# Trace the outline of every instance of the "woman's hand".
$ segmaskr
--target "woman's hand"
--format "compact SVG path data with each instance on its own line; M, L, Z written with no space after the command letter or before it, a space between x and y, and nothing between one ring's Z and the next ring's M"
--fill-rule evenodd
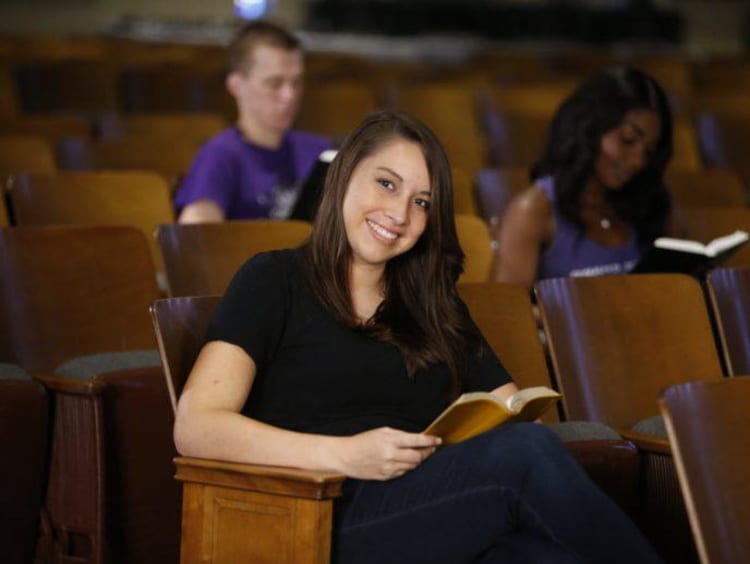
M434 452L441 440L437 437L415 433L410 433L386 427L382 427L348 437L341 437L337 449L336 456L339 462L339 470L349 477L368 480L389 480L400 476L413 469Z

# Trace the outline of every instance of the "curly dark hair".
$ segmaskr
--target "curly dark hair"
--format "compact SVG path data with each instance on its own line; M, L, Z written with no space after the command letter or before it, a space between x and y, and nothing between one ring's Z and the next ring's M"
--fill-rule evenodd
M604 195L619 217L635 228L639 245L644 248L664 232L666 219L671 209L671 201L663 180L664 171L672 155L672 141L673 121L668 99L656 80L641 70L627 67L616 67L602 71L582 83L561 105L548 128L546 145L539 159L531 168L531 181L546 176L553 176L556 194L555 205L562 215L578 226L583 227L579 206L581 193L594 168L603 135L621 124L626 112L639 109L652 109L660 116L661 129L658 144L643 169L618 190L608 190Z

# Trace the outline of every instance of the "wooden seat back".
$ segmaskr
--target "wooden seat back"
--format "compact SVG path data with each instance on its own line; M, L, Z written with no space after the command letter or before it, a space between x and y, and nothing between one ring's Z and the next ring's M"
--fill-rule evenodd
M750 374L750 334L748 330L750 326L750 266L716 269L708 273L706 287L714 317L727 373L731 376Z
M750 561L750 489L746 480L750 469L750 454L746 431L750 425L750 378L741 377L712 381L695 381L672 386L662 393L659 402L661 412L664 416L693 533L702 562L708 564Z
M169 296L222 295L233 276L246 260L260 252L299 246L309 235L313 226L303 221L248 220L198 224L164 224L158 227L156 237L165 267Z
M88 354L146 349L154 349L155 345L148 318L148 305L159 296L155 270L146 237L134 227L116 226L69 227L35 227L8 227L0 229L0 299L0 358L17 364L29 371L51 371L66 360Z
M464 272L460 278L459 282L484 282L489 280L493 257L492 241L487 223L477 216L465 214L456 214L456 226L459 242L465 254Z
M524 388L535 386L552 386L528 290L518 285L489 282L481 283L462 283L458 285L459 295L469 309L472 317L490 346L519 387ZM553 422L558 420L557 414L554 410L543 417L545 422Z
M560 387L567 418L600 421L616 428L627 429L644 419L658 414L657 399L659 391L666 386L692 379L722 378L722 371L701 287L697 280L680 274L657 274L653 275L621 275L548 279L536 283L535 290L555 377Z
M157 269L161 271L161 256L157 249L154 232L158 225L174 221L169 184L165 178L152 171L124 171L111 171L59 172L55 174L17 174L9 186L9 196L14 215L16 225L127 225L139 228L148 240Z

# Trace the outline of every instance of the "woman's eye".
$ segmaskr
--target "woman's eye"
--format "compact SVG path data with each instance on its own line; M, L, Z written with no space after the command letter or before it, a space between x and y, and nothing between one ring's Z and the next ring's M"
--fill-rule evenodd
M388 190L392 190L395 188L394 184L390 180L384 179L379 179L377 182L384 188Z
M430 202L431 201L420 198L414 199L416 204L426 210L430 210Z

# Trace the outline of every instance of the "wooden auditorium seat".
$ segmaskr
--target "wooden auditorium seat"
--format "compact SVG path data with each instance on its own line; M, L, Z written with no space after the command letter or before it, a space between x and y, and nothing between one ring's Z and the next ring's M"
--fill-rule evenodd
M721 379L723 375L701 286L696 279L676 274L551 278L537 282L535 289L554 375L564 397L563 406L567 418L601 421L621 431L624 436L636 442L644 456L644 494L642 501L648 524L646 529L655 532L658 539L673 534L673 542L658 547L670 561L694 561L695 554L668 443L658 414L657 397L663 387L693 379Z
M62 138L75 137L85 139L90 139L94 131L91 122L82 116L65 114L37 114L4 118L0 118L0 134L27 135L42 137L55 146Z
M54 173L57 167L54 152L50 143L41 136L25 135L0 134L0 175L9 175L21 172Z
M459 243L465 255L464 271L459 280L461 282L484 282L489 280L493 257L492 241L487 223L482 219L474 215L462 214L456 214L456 227Z
M538 116L550 120L562 103L576 88L578 80L568 77L559 77L516 83L501 83L493 85L491 92L492 102L492 111L501 114L508 113Z
M8 194L16 225L127 225L136 227L144 233L152 250L152 256L159 272L163 271L161 259L154 236L154 231L158 225L175 221L170 188L166 179L154 171L62 171L55 174L18 174L8 184Z
M739 175L734 170L713 168L685 169L669 167L665 175L665 183L672 198L673 205L678 209L689 208L741 208L745 206L745 188Z
M748 330L750 326L750 266L729 268L719 268L709 272L706 281L706 289L714 317L726 371L729 376L750 375L750 334Z
M183 483L182 543L180 563L185 564L197 563L226 564L237 562L272 562L280 564L328 563L330 559L333 510L333 500L341 494L341 487L345 477L339 474L280 467L240 464L178 456L176 478ZM218 297L184 297L155 301L150 309L174 408L200 348Z
M474 187L478 209L478 213L494 230L499 226L509 203L515 196L531 186L528 169L524 167L501 167L497 168L484 168L478 171L474 180Z
M162 224L157 231L156 237L163 259L169 296L186 296L223 294L233 275L246 260L259 252L299 246L309 235L313 227L308 222L293 220L280 221L270 220L248 220L197 224Z
M118 110L118 99L116 85L116 68L110 61L103 59L68 58L57 60L35 60L19 62L15 67L17 88L24 113L44 113L59 112L74 113L89 116L104 112L114 112Z
M174 186L189 169L199 145L195 141L187 139L178 140L159 137L141 135L110 139L100 139L93 141L87 149L90 167L96 169L115 169L148 170L156 172L164 176Z
M364 117L376 109L379 105L379 100L373 87L365 80L348 78L310 80L306 83L304 93L301 100L299 113L296 123L296 127L330 137L337 140L341 140L361 122Z
M722 372L701 287L695 279L679 274L643 274L590 277L573 277L541 280L534 286L554 372L565 398L563 403L567 417L604 422L619 429L630 429L643 420L658 414L656 399L661 388L693 378L722 378Z
M747 478L750 468L750 452L747 439L747 430L750 425L750 377L710 381L694 381L671 386L662 392L659 401L675 456L681 487L685 497L693 533L702 562L707 564L750 562L750 489Z
M118 78L118 91L120 96L122 110L128 113L151 113L206 112L217 113L232 121L236 118L236 103L225 88L225 61L226 53L222 53L221 61L217 62L213 53L207 57L199 55L199 60L155 62L137 62L121 65Z
M457 285L459 295L468 308L472 318L499 359L520 388L543 386L553 387L545 359L545 355L538 331L529 292L520 285L484 281L486 282L462 282ZM556 411L552 410L542 418L548 423L561 421Z
M669 166L672 168L692 170L700 169L703 165L699 147L698 135L694 123L686 118L676 118L673 123L673 154Z
M154 266L145 236L137 228L121 226L65 227L17 227L0 229L0 312L0 359L20 365L42 381L53 401L50 463L45 505L50 525L42 545L53 560L103 563L109 554L133 555L132 562L157 562L176 558L179 526L174 506L179 504L179 490L173 489L168 461L173 451L168 429L169 404L166 388L153 386L162 379L156 344L149 322L147 306L161 295L156 285ZM116 422L119 413L134 419L128 423ZM156 409L158 392L162 398L162 412ZM112 372L131 369L118 377ZM142 458L146 452L152 455L149 461ZM155 478L162 467L161 482Z
M0 48L0 77L0 116L4 119L12 119L20 113L21 109L21 105L15 82L13 75L12 65L5 61L2 54L2 48Z
M713 110L704 112L697 117L697 127L701 153L707 165L722 168L728 168L736 171L741 177L746 188L750 187L750 162L747 158L748 150L750 146L750 111L746 109L742 112Z
M103 138L135 138L144 137L162 139L166 141L175 140L179 143L187 141L198 147L210 138L221 132L229 126L228 120L222 114L205 112L173 112L171 113L149 113L113 114L105 116L99 122L100 133Z
M437 79L409 84L403 83L397 86L393 104L396 108L407 112L419 118L433 130L444 146L453 168L462 170L471 177L479 168L486 166L488 152L479 116L478 98L483 90L483 85L469 77L441 80Z
M0 227L8 227L10 220L8 212L6 200L6 196L3 192L3 188L0 188Z
M478 283L462 283L458 285L459 294L486 340L520 388L539 386L555 387L549 373L542 343L528 290L520 285L490 282ZM640 485L640 457L635 446L608 427L600 424L581 421L565 421L561 423L557 412L553 410L542 418L560 437L574 456L598 485L637 521L640 516L638 493Z
M42 501L47 479L49 402L45 388L16 365L0 363L0 464L0 503L4 518L0 533L0 542L3 548L3 561L9 564L26 564L34 561L37 539L43 526Z
M529 168L538 158L543 150L550 118L546 116L507 111L490 116L486 123L490 165L494 167L520 167Z

